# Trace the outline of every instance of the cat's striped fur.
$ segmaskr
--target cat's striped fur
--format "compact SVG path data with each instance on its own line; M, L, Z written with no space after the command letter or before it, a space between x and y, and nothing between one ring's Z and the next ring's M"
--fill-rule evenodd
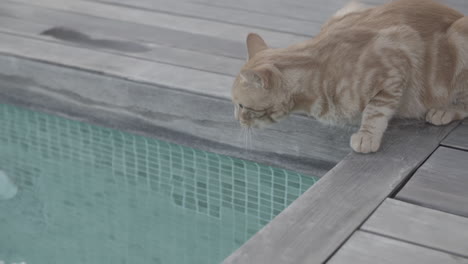
M249 59L242 69L233 86L232 93L236 117L242 125L256 127L276 122L290 113L298 111L304 112L322 121L332 123L361 123L359 131L351 137L351 146L356 152L367 153L377 151L390 119L395 116L406 118L423 118L435 125L442 125L468 117L468 18L454 10L430 0L399 0L385 5L370 8L354 3L347 6L326 23L319 34L311 40L283 49L270 49L257 34L250 34L247 39Z

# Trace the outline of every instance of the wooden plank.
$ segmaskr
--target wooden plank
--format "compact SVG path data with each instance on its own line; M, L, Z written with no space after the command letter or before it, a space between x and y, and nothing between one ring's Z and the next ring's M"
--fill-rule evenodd
M235 25L219 22L173 15L123 7L79 0L70 1L54 0L11 0L18 3L24 3L59 10L66 12L73 12L111 19L151 26L161 27L169 29L187 32L200 35L215 37L235 41L244 41L251 28L246 26ZM285 47L298 42L309 39L307 37L284 33L275 32L268 30L256 30L256 32L262 35L272 47Z
M468 122L465 121L465 123L461 125L450 134L442 143L442 145L455 148L466 150L468 150Z
M0 3L1 8L0 14L7 17L14 15L15 18L33 20L38 23L51 23L50 16L57 20L55 26L69 26L84 32L106 32L106 35L111 35L113 38L134 41L156 47L162 46L199 52L201 53L241 59L245 60L247 51L246 50L244 40L232 41L204 35L199 35L188 32L173 30L156 26L151 26L120 21L113 19L102 18L94 16L44 8L36 6L25 9L26 4L4 1Z
M463 264L468 263L468 259L461 257L438 251L383 237L365 232L357 231L327 263L330 264L348 264L352 263L367 264L383 263L414 264L418 263L431 264Z
M286 18L294 20L317 22L322 23L338 10L352 0L292 0L288 1L280 0L257 0L253 1L243 0L238 1L224 0L178 0L196 9L196 5L218 12L222 10L237 11L242 11L258 15L276 16L278 18ZM468 6L464 0L437 0L442 3L463 13L468 14ZM393 0L359 0L358 2L372 6L382 5ZM114 3L119 2L129 4L129 2L125 3L125 0L86 0L91 1ZM139 0L137 1L132 1L131 5L137 5L143 8L147 5L133 2L147 2L152 0Z
M312 36L316 34L320 29L320 23L311 21L299 20L291 18L279 17L267 14L253 14L248 11L236 9L230 9L213 6L204 6L194 3L183 1L151 0L140 0L136 1L118 0L87 0L97 2L117 5L148 10L149 11L166 13L217 21L226 22L231 24L247 26L251 28L253 32L256 29L266 29L279 32L284 32L301 35Z
M206 6L219 7L235 9L239 9L261 14L268 14L295 19L301 19L309 21L323 22L351 0L295 0L291 1L273 0L257 0L253 1L245 0L232 1L228 0L193 0L191 2ZM441 2L466 14L468 13L468 7L465 0L438 0ZM360 2L371 5L379 5L390 2L392 0L361 0L357 2Z
M224 0L226 1L210 0L194 0L191 2L204 6L220 7L225 8L245 10L253 13L266 14L293 19L298 19L322 23L348 2L348 0L333 0L325 1L321 0L305 1L279 1L257 0L253 1L245 0L232 1Z
M468 217L468 152L448 148L444 147L440 147L415 174L402 190L397 194L396 198L401 200L431 208L463 216Z
M246 62L243 60L208 54L149 43L141 43L136 40L139 38L129 39L121 39L115 36L125 36L125 30L131 30L131 28L116 28L116 30L120 30L119 34L112 34L111 31L101 27L94 18L81 17L82 24L86 24L85 27L72 23L70 19L58 16L54 11L50 12L43 12L41 19L34 19L42 11L40 8L32 9L28 6L19 6L25 12L30 12L34 11L34 18L28 17L20 17L17 11L14 13L16 18L12 18L0 16L0 32L4 32L19 35L30 38L39 39L45 39L55 42L60 42L66 45L70 45L94 49L105 50L116 54L120 54L136 58L177 66L200 70L231 76L236 76L243 65ZM2 4L9 12L13 9L7 4ZM57 24L67 28L66 30L55 28ZM54 28L48 36L41 34L46 31L49 31ZM50 36L53 32L54 36Z
M36 40L7 34L0 34L0 53L17 56L64 66L77 68L140 82L155 84L173 89L189 91L194 93L223 98L230 99L230 88L233 82L233 77L220 75L197 70L184 68L148 61L92 50L53 43L40 40Z
M440 142L457 124L444 127L436 127L427 125L423 122L409 123L404 121L393 125L385 136L382 149L377 153L370 155L351 154L330 171L317 183L238 250L225 260L224 264L241 263L261 263L280 264L320 263L324 262L366 219L395 188L399 187L410 174L437 148Z
M361 228L363 230L419 245L463 256L468 258L468 218L458 216L422 207L393 199L387 199L372 215Z

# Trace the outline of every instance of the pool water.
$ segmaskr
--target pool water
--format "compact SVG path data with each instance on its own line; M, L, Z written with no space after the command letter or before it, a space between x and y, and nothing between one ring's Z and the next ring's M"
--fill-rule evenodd
M0 263L60 264L124 264L204 264L219 263L240 246L312 185L318 179L288 171L185 147L169 143L27 110L8 105L0 104L0 169L19 187L15 198L0 201Z

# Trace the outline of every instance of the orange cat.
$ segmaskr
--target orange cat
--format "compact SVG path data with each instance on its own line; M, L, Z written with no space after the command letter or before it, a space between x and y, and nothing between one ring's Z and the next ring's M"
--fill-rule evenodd
M354 2L341 10L323 26L321 31L314 39L283 49L270 49L259 35L251 34L247 37L249 60L243 67L233 86L232 97L235 107L235 116L244 127L259 127L276 122L293 112L304 112L322 121L336 124L361 122L359 131L351 137L351 146L356 152L367 153L377 151L390 119L395 116L405 118L423 118L435 125L442 125L468 117L468 18L454 10L429 0L402 0L369 9Z

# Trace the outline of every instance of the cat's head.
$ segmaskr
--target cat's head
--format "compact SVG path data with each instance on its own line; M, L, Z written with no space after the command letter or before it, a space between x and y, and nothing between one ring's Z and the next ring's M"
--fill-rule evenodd
M283 88L283 80L281 71L274 65L272 58L272 54L274 57L274 50L267 47L264 41L259 35L251 33L247 38L248 61L242 68L234 83L232 90L232 100L235 106L234 115L243 127L263 127L270 124L275 123L289 114L290 110L289 99Z

